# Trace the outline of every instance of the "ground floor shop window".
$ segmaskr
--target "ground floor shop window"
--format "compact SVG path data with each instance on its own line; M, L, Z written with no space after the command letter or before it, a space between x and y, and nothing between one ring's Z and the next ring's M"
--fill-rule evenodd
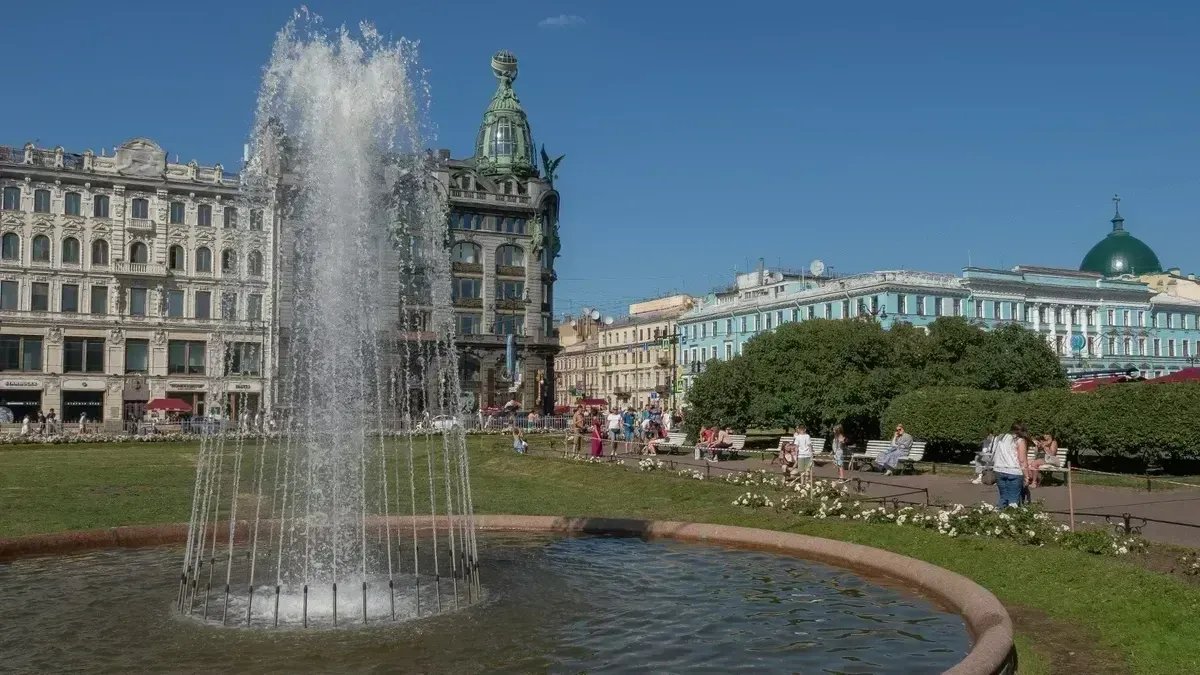
M6 409L11 412L13 422L20 422L27 416L35 420L42 403L42 390L0 390L0 409ZM5 416L1 411L0 418Z
M67 423L77 423L84 414L89 422L103 421L104 413L104 391L62 391L62 422Z

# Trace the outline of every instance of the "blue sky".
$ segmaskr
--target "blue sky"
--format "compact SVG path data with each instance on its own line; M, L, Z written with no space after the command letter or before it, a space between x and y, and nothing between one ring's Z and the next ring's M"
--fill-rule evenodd
M567 158L559 169L564 238L556 305L559 313L590 305L618 314L629 301L671 291L706 292L765 257L768 266L803 267L818 257L840 273L901 268L954 272L966 264L1006 266L1022 263L1073 267L1107 230L1113 192L1120 192L1127 228L1153 246L1165 265L1199 272L1200 94L1194 66L1200 62L1200 4L1180 2L824 2L509 2L383 0L307 3L331 24L373 20L384 34L418 39L432 89L438 146L470 154L479 118L495 86L487 61L498 48L512 49L522 61L517 89L532 119L535 140ZM122 2L13 3L5 9L6 95L0 110L0 142L100 149L134 136L151 136L179 158L236 167L272 39L298 2Z

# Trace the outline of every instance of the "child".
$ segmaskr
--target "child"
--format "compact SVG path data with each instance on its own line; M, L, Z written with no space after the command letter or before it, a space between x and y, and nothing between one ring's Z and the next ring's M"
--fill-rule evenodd
M846 438L842 424L834 425L833 431L832 447L834 462L837 467L839 480L845 480L845 454Z
M811 470L813 462L813 451L812 440L807 431L805 426L801 424L796 427L793 439L795 461L793 471L795 475L807 476L806 483L811 481Z
M526 454L528 448L528 444L523 437L523 432L518 428L513 428L513 449L519 454Z

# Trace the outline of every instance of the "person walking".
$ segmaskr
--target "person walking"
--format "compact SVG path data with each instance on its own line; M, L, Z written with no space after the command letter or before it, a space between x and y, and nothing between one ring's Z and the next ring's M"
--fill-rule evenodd
M1022 498L1027 468L1028 433L1024 424L1018 422L1013 424L1009 432L997 438L993 444L993 471L995 475L998 494L997 507L1001 509L1011 506L1019 506Z
M975 470L975 477L970 483L977 485L982 484L984 471L992 465L994 453L994 443L997 437L995 434L989 433L982 443L980 448L977 452L973 463Z
M839 480L845 480L845 460L846 436L842 425L838 424L833 427L832 434L832 448L834 463L837 467Z
M581 454L583 437L587 433L585 423L584 409L582 405L578 405L574 410L571 421L571 427L574 433L573 455L577 456Z

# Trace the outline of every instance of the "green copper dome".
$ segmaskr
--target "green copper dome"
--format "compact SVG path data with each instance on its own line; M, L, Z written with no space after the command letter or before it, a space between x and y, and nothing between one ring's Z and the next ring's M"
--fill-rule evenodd
M1123 226L1124 221L1118 209L1112 220L1113 230L1086 254L1080 266L1081 271L1098 273L1105 276L1116 276L1128 274L1137 275L1163 272L1157 256L1149 246L1126 231ZM1113 198L1116 203L1120 198Z
M499 51L491 58L492 71L500 83L486 111L478 133L475 154L476 163L480 172L486 175L497 175L510 174L522 177L538 175L534 158L534 146L527 117L512 86L518 72L517 59L510 51Z

